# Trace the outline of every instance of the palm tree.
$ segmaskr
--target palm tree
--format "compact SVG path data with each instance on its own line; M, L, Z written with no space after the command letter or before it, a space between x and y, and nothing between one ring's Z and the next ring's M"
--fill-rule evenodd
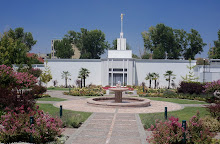
M79 72L79 76L77 77L81 78L81 81L83 78L84 82L84 88L85 86L85 79L89 76L89 72L90 73L88 69L84 68L81 68Z
M152 80L154 80L155 84L155 90L157 86L157 82L156 82L159 77L159 74L157 73L152 73L153 77Z
M67 71L63 71L62 75L61 75L63 80L64 77L65 79L65 86L67 89L67 81L69 76L71 76L71 74Z
M167 73L164 74L164 76L166 79L167 82L168 80L168 90L170 87L170 81L176 78L174 77L177 76L172 73L174 72L169 70L165 72Z
M148 80L149 80L149 88L151 88L151 83L153 76L153 74L152 73L148 73L145 79Z

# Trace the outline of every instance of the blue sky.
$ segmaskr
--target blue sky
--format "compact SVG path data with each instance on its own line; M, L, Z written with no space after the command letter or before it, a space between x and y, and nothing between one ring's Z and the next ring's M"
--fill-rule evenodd
M178 29L183 29L189 32L191 28L196 29L201 35L205 43L213 45L213 41L217 39L217 32L220 28L220 0L77 0L36 0L38 1L30 0L0 0L1 9L0 18L0 31L1 33L10 28L23 27L26 32L32 32L34 38L39 42L33 47L32 52L39 53L49 53L51 50L51 39L61 39L69 30L80 31L80 28L87 28L88 30L99 29L103 31L106 36L106 40L112 43L113 39L119 37L120 29L120 14L125 12L124 21L124 36L131 47L134 53L139 55L139 51L144 49L143 40L140 33L147 30L150 26L154 26L159 23L163 23L168 26ZM200 55L195 56L197 57L207 57L209 47L208 45L204 48L204 52Z

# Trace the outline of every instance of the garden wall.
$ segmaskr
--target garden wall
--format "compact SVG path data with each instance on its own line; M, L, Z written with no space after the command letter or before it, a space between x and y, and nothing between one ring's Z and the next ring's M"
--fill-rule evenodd
M146 74L154 72L157 73L159 73L159 77L158 81L159 83L159 87L166 87L168 86L168 82L165 80L164 75L166 72L166 71L170 70L176 75L176 79L174 81L175 85L178 86L180 81L182 81L181 75L182 76L186 76L187 73L188 75L189 69L187 69L187 67L189 65L189 61L187 60L153 60L145 59L140 60L136 59L136 78L135 82L136 86L137 84L139 85L143 82L145 82L148 87L149 85L149 81L145 80ZM192 66L197 64L195 60L191 61ZM154 86L154 81L152 81L152 86Z
M71 78L71 80L68 80L68 85L76 85L75 81L78 79L78 75L81 68L87 68L90 72L89 76L90 77L86 78L86 85L90 84L90 83L98 85L101 85L101 60L99 59L59 59L47 59L49 68L50 66L52 76L53 78L48 84L47 86L53 86L53 81L56 80L57 80L58 84L56 85L65 85L65 81L61 76L63 71L67 71L72 75L68 78Z

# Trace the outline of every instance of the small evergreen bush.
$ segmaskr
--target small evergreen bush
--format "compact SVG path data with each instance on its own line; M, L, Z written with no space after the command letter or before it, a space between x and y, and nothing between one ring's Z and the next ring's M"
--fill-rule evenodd
M177 88L178 93L182 93L195 94L193 93L198 94L202 94L205 89L204 86L204 84L197 82L187 82L183 81L180 83L180 87Z

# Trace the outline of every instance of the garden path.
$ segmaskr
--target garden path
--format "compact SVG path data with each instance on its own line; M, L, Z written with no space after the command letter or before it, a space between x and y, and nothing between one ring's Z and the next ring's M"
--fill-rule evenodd
M67 139L66 144L85 144L85 142L91 144L142 144L146 144L146 135L140 119L138 114L118 113L118 109L116 109L114 113L93 113L89 118L76 132L72 134L68 140Z
M112 110L106 113L100 112L94 112L79 129L69 130L66 135L70 136L70 137L66 143L69 144L82 144L86 143L95 144L99 143L100 144L116 144L114 143L121 144L125 144L123 143L130 144L146 144L146 138L151 135L151 133L147 131L145 131L142 124L138 113L132 113L132 111L129 113L123 113L123 109L114 108L112 112ZM70 101L77 100L75 101L87 99L84 97L72 96L64 95L63 92L65 91L47 91L47 93L53 97L67 99L67 101ZM177 104L183 108L186 107L202 107L206 105L201 104ZM46 103L55 104L60 102L54 101L38 101L38 103ZM220 133L218 133L218 135L214 138L216 138L220 139Z

